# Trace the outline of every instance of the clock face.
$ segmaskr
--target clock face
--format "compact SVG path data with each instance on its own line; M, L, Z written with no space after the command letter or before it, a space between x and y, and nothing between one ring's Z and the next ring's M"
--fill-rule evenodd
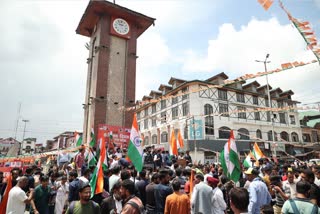
M121 35L125 35L128 34L129 30L130 30L129 25L125 20L120 18L116 18L113 22L113 28L117 33Z

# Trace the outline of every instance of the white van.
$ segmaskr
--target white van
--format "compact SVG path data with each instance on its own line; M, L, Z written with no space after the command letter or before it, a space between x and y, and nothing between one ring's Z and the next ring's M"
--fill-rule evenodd
M312 164L317 163L315 164L320 165L320 159L310 159L309 162L309 164Z

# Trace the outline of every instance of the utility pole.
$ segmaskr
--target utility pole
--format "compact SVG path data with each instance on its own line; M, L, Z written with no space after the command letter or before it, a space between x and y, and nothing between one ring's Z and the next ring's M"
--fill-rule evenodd
M256 60L255 61L260 63L264 63L264 65L266 76L267 87L268 99L269 106L270 110L269 109L271 122L272 128L272 142L274 149L274 156L276 159L276 146L274 132L274 121L272 109L272 104L271 100L269 84L268 80L267 67L267 63L269 63L272 61L267 61L270 55L268 53L264 61Z
M16 126L15 127L14 139L16 140L18 127L20 118L21 104L20 102L19 104L17 114Z
M24 140L25 136L26 126L27 122L31 122L29 120L23 119L25 120L21 120L26 124L24 124L24 128L22 142Z

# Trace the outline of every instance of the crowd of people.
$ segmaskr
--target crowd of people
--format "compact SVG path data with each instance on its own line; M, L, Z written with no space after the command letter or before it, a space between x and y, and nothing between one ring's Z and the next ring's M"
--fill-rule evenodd
M37 166L32 166L23 171L18 168L11 169L11 176L4 178L0 171L0 184L1 196L0 213L15 214L22 214L26 211L30 213L49 214L73 213L78 214L86 213L135 214L143 213L154 214L201 214L248 213L252 214L291 213L320 213L320 166L315 164L309 165L299 162L287 163L280 165L267 159L261 159L257 165L253 162L254 167L244 169L238 181L229 180L218 163L194 164L188 151L172 157L168 152L149 147L143 153L144 169L138 173L125 157L125 151L118 149L113 152L108 150L108 157L109 167L104 172L104 192L97 194L92 194L91 179L96 166L89 166L84 149L80 149L79 153L72 159L58 159L47 171Z

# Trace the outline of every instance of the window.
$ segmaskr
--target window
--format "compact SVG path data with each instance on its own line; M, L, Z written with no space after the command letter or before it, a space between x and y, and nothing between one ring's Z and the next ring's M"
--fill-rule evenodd
M249 140L250 139L249 132L247 129L243 128L242 128L238 130L238 133L241 140Z
M168 141L168 136L167 132L162 132L161 135L161 143L169 142Z
M206 117L205 118L205 134L210 135L214 135L214 117L212 116L208 116Z
M177 102L178 104L178 96L175 95L177 94L173 95L175 97L172 97L172 105L176 104Z
M261 130L257 129L256 134L256 138L261 139L262 139L262 134Z
M268 141L277 141L278 140L277 138L277 134L278 133L274 132L274 140L272 137L272 131L271 130L267 133L268 137Z
M292 140L292 142L299 142L299 137L297 133L296 132L292 132L291 136Z
M254 112L255 121L256 120L260 120L260 112ZM256 109L255 108L255 110L256 110Z
M153 135L152 136L152 144L157 144L157 135L155 134Z
M156 125L156 117L153 117L152 120L152 127L155 127Z
M283 108L284 106L284 105L283 101L278 101L277 106L278 104L278 108Z
M225 139L229 139L230 137L230 128L226 127L223 127L219 128L219 138Z
M161 123L166 123L166 112L161 112Z
M238 114L238 118L246 119L246 108L244 107L239 106L238 108L237 106Z
M251 97L253 98L253 104L255 105L259 105L258 102L258 97L256 96Z
M270 107L269 104L269 100L267 99L265 99L265 105L266 107Z
M173 108L172 109L172 119L176 119L178 116L178 111L179 113L178 108L179 107L175 107Z
M310 134L303 134L303 141L306 142L311 142L311 139Z
M144 143L145 147L147 145L149 145L149 137L147 136L145 137L144 138Z
M312 133L312 142L315 142L313 143L318 142L318 138L317 131L313 130L312 131L311 135Z
M140 120L140 112L138 112L137 115L137 120Z
M288 116L290 117L290 124L295 125L296 124L295 120L295 116L293 115Z
M152 105L152 114L155 113L156 113L156 104Z
M189 103L187 102L185 103L183 103L182 106L183 116L187 116L189 113Z
M223 116L228 117L229 116L228 111L228 104L219 103L219 115L220 113L222 117Z
M228 97L227 96L227 91L218 89L218 97L219 99L227 101Z
M238 102L245 103L245 99L244 94L236 93L237 101Z
M144 110L144 116L148 116L148 108Z
M166 108L166 100L161 100L161 110Z
M144 122L144 129L148 129L148 119L145 119Z
M271 113L269 111L265 113L267 113L267 121L270 122L271 120Z
M280 135L281 139L282 139L288 142L289 140L289 136L287 132L284 131L280 133Z
M182 89L182 92L184 95L182 95L182 100L188 99L188 87L186 87ZM187 94L185 94L185 93L186 93Z
M285 113L279 113L280 123L286 124L286 122L285 115L286 117Z
M205 104L204 107L204 115L211 115L213 113L213 109L212 105L208 104Z

